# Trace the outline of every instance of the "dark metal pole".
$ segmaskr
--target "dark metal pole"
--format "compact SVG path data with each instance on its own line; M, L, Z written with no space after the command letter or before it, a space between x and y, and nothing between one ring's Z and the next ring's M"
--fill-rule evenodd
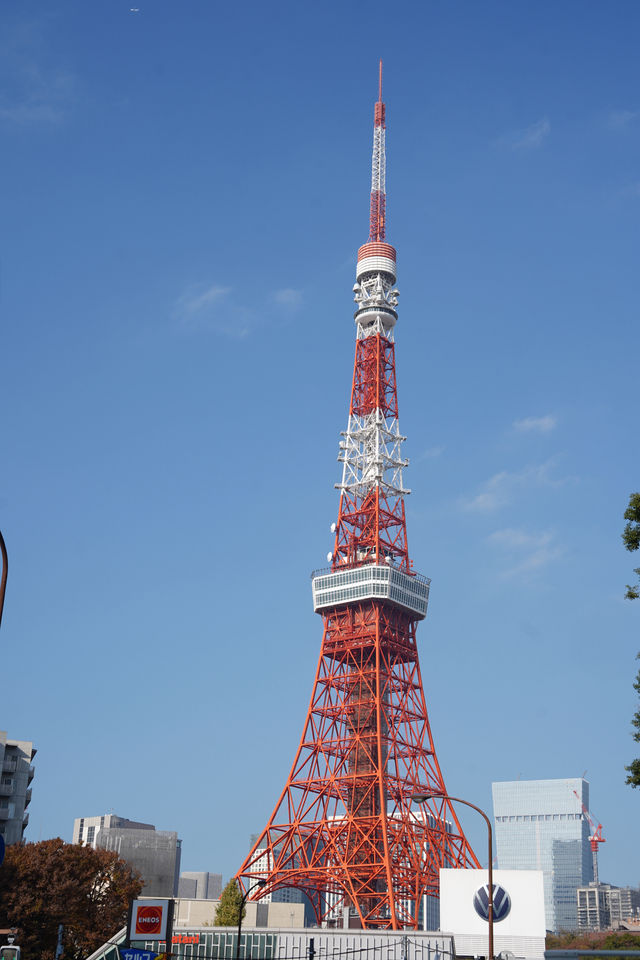
M174 920L175 900L172 898L168 900L167 913L166 944L166 954L167 960L170 960L172 950L173 932Z
M8 569L8 559L6 547L2 533L0 530L0 551L2 555L2 573L0 581L0 625L1 625L5 594Z
M484 819L487 825L488 831L488 911L489 936L489 956L488 960L493 960L494 956L494 931L493 908L493 866L492 861L493 857L492 830L491 823L485 812L477 806L466 800L439 793L432 794L415 794L410 798L416 802L423 803L429 799L442 799L454 802L458 802L470 807L477 811Z
M240 942L243 914L246 901L251 891L257 887L264 887L266 884L266 880L260 879L250 886L242 896L238 920L238 928L236 950L236 960L240 960Z
M133 910L133 899L129 903L126 925L126 929L125 938L122 945L123 949L129 949L131 945L131 930ZM120 952L118 949L118 954Z

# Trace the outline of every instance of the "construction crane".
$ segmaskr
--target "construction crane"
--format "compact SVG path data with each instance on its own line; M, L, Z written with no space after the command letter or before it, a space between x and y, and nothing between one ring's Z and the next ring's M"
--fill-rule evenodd
M593 871L594 881L597 885L599 881L598 876L598 845L606 841L602 834L602 826L600 823L596 826L595 822L580 797L576 790L573 791L581 806L584 816L591 828L592 832L589 839L592 853L593 863Z

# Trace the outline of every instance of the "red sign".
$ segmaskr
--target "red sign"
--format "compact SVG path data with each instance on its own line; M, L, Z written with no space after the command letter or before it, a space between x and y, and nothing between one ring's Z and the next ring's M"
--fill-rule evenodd
M172 940L172 944L198 944L200 941L198 934L194 935L185 935L179 934L177 935L173 935Z
M146 938L161 933L162 928L163 910L161 906L153 905L144 905L137 908L134 927L136 935L140 935Z

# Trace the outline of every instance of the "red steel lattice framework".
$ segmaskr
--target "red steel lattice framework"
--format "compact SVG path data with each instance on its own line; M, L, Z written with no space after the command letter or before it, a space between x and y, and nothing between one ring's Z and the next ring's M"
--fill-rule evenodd
M357 338L348 427L339 446L343 470L339 510L329 569L313 574L314 606L324 620L323 640L312 695L298 751L286 784L272 814L236 877L245 891L260 878L267 884L253 894L256 899L284 888L297 888L307 895L318 923L394 929L418 927L419 907L425 894L437 896L439 867L479 867L448 799L429 724L416 646L416 624L426 615L429 581L415 573L408 553L402 477L401 436L399 432L393 332L396 320L395 249L385 241L385 113L380 81L379 99L375 106L369 242L359 249L355 287ZM432 794L433 798L416 810L412 794Z

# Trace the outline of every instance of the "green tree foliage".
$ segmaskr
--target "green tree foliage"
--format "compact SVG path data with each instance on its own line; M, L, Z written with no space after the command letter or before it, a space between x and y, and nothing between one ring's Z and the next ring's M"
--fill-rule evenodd
M546 949L572 949L590 951L622 949L621 950L640 950L640 935L635 933L622 931L614 932L593 932L563 931L556 934L548 934L546 938ZM597 958L597 952L593 959Z
M628 773L626 783L630 785L634 788L640 786L640 758L634 760L625 768ZM632 720L632 724L635 729L633 737L636 742L640 742L640 707L636 711ZM640 697L640 669L633 685ZM637 659L640 659L640 654L638 654Z
M58 925L64 923L64 960L82 960L115 934L125 924L130 902L138 896L142 888L142 881L138 873L115 853L66 843L57 838L36 843L16 844L8 847L4 863L0 868L0 928L19 927L17 942L22 948L24 960L53 960L56 948Z
M214 926L237 926L240 918L240 911L242 904L242 895L235 879L231 879L227 884L222 892L218 908L215 917ZM246 908L242 908L242 917L244 918L246 912Z
M628 506L624 514L624 518L627 522L622 534L623 543L630 552L640 550L640 492L631 494ZM640 758L632 761L630 765L625 768L628 773L626 783L635 788L640 786ZM633 737L636 742L640 742L640 707L635 713L632 720L632 724L635 729ZM630 599L636 599L640 597L640 581L634 586L627 585L626 597ZM640 670L634 683L634 688L640 696ZM633 570L640 579L640 567Z
M622 536L623 542L627 550L631 552L636 551L640 548L640 493L633 493L630 497L629 504L624 514L624 519L628 521L623 531ZM640 580L637 584L632 586L627 584L626 597L630 599L636 599L640 597ZM633 570L635 574L640 578L640 567Z

